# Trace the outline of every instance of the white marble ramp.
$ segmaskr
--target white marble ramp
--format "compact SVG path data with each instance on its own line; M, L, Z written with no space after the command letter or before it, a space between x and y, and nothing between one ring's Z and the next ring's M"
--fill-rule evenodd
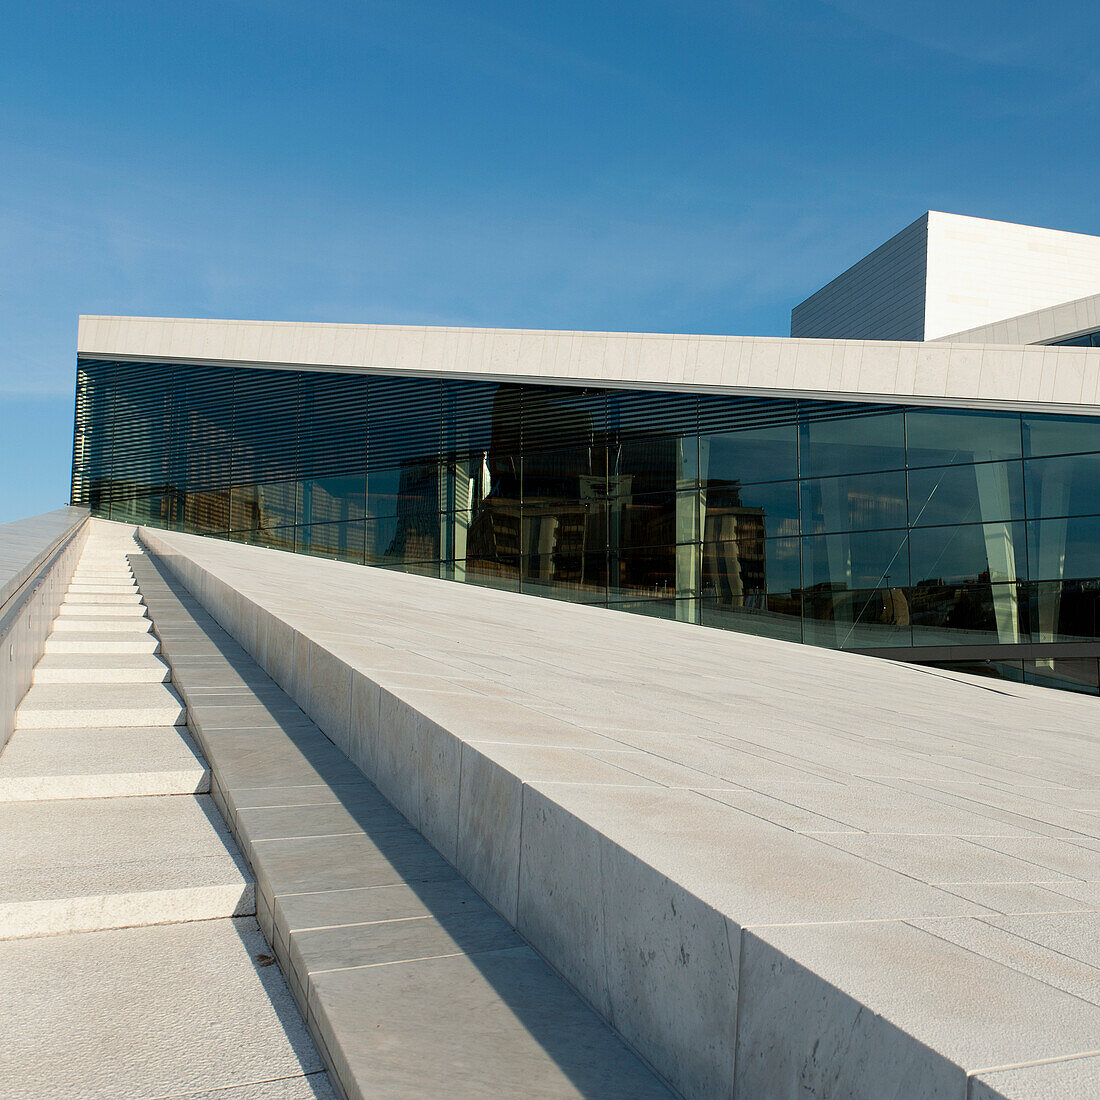
M224 1100L335 1100L325 1070L253 917L256 902L252 877L210 796L210 770L184 724L186 718L126 556L142 552L130 529L95 522L27 695L16 711L15 731L0 757L0 1030L0 1098L220 1098Z
M142 529L152 562L202 605L446 859L684 1096L747 1100L1049 1100L1094 1100L1100 1093L1100 716L1095 699L784 642L176 533ZM203 673L187 630L163 617L162 640L198 737L225 745L208 753L215 770L241 776L246 735L225 730L261 710L204 704L191 685ZM365 860L343 836L287 841L283 874L290 894L323 847ZM313 983L318 997L367 1011L330 973ZM325 937L306 932L298 947L318 946Z

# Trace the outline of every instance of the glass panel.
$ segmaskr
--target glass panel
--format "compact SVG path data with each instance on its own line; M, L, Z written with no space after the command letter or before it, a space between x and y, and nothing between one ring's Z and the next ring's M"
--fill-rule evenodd
M633 493L672 492L678 488L693 487L697 478L697 442L694 436L685 439L675 435L663 435L623 442L611 450L609 457L610 473L616 484L615 491Z
M1051 580L1093 578L1100 577L1100 516L1063 518L1027 522L1030 577L1036 580Z
M365 560L367 564L385 565L403 562L421 562L438 560L440 556L440 527L439 516L425 513L366 520L365 525Z
M1057 642L1074 642L1100 638L1100 579L1037 582L1029 585L1030 596L1031 628L1034 642L1042 643Z
M529 554L576 553L605 549L607 544L607 505L602 501L588 500L524 502L522 516L524 552Z
M802 541L802 571L803 583L807 591L822 588L832 591L885 587L905 587L910 583L905 530L847 533L806 537Z
M837 478L815 479L802 482L802 528L805 533L823 533L831 531L865 530L904 526L906 521L905 484L904 470L885 473L860 474Z
M911 588L907 594L913 631L913 645L953 645L1001 643L1012 644L1029 641L1029 614L1024 587L1013 584L961 584L942 586L922 586Z
M533 594L580 602L605 603L607 592L607 551L601 550L589 552L553 552L533 554L523 557L522 590Z
M1100 694L1100 662L1095 658L1048 658L1024 662L1024 678L1026 682L1093 695Z
M972 660L974 661L957 661L929 662L928 667L938 668L950 671L980 676L1012 682L1023 682L1022 662L1016 661Z
M308 524L344 522L363 518L365 514L365 476L361 475L334 477L304 480L301 484L299 503L300 521Z
M116 521L142 525L165 526L169 523L171 498L160 494L135 496L115 501L109 505L110 518Z
M1100 454L1085 454L1072 456L1030 460L1024 463L1028 513L1030 519L1052 516L1100 514Z
M570 448L529 452L523 455L523 492L525 499L552 499L603 498L607 492L607 455L605 447L584 443ZM633 476L626 474L624 492L630 492Z
M992 524L916 529L910 532L911 570L914 584L922 586L948 585L958 583L997 583L1026 578L1025 541L1023 523L998 523Z
M437 514L441 510L440 475L440 466L438 462L429 460L411 460L400 466L387 469L369 471L367 477L367 517L380 517L412 512Z
M686 494L664 493L612 499L608 504L609 546L635 547L672 544L678 541L694 541L698 539L697 495L694 491Z
M267 528L255 530L231 532L229 536L232 540L274 549L293 551L295 547L295 527L287 527L278 528Z
M263 531L271 528L292 525L296 522L298 511L297 501L298 484L295 480L265 484L234 485L231 492L230 505L230 531Z
M904 588L882 587L870 589L846 589L821 586L803 593L803 640L808 643L833 648L882 648L911 645L909 609Z
M699 476L702 484L715 487L732 484L785 479L798 477L796 428L793 424L755 428L701 436L699 442Z
M741 537L796 536L799 532L799 516L798 481L741 485L734 484L713 485L701 493L703 517L703 538L709 541L724 541Z
M1021 464L1017 462L984 464L975 466L951 466L912 470L908 473L910 525L915 526L979 523L1023 518L1024 510Z
M909 644L909 612L904 590L909 581L906 531L890 531L841 533L802 538L802 561L804 636L806 641L837 647L865 647Z
M903 413L892 413L803 422L800 428L800 460L802 476L825 476L852 472L885 470L902 468L905 462Z
M296 530L295 549L301 553L359 563L363 563L364 531L364 522L359 520L340 523L301 525Z
M497 558L480 557L454 561L454 580L477 585L515 591L519 591L519 554L511 555L501 552Z
M796 538L768 539L750 538L732 542L707 542L703 547L700 611L702 624L795 641L801 641L801 600L800 541Z
M667 620L694 621L694 600L680 600L664 598L651 600L634 600L611 603L607 606L613 610Z
M182 524L184 530L202 534L226 534L229 527L229 491L224 490L196 491L186 492L184 496Z
M424 576L438 579L441 575L441 568L449 568L449 562L446 566L439 561L425 561L423 562L404 562L392 567L413 575Z
M969 463L1018 458L1021 453L1021 436L1019 414L970 412L945 409L930 410L911 410L906 413L906 437L908 465L912 467Z
M1047 415L1025 413L1023 417L1024 456L1028 457L1100 451L1100 418Z
M678 595L686 597L695 595L684 577L684 591L677 592L677 546L667 546L625 549L611 552L609 560L609 599L615 601L631 599L673 599Z

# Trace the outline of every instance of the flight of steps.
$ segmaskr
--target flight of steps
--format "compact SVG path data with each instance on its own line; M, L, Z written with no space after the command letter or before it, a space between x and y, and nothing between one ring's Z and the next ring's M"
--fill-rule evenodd
M7 1097L188 1096L239 1086L247 1097L332 1097L322 1067L256 925L252 878L211 798L209 769L187 731L185 709L175 692L126 556L143 552L129 527L95 522L0 761L0 1012L10 1036L0 1066L0 1100Z

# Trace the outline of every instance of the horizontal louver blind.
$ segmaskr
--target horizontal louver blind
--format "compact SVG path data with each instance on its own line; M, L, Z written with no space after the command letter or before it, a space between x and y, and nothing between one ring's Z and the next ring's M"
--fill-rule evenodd
M73 499L82 503L176 492L219 493L234 485L260 485L334 477L358 477L364 473L485 453L545 455L544 467L555 451L565 465L575 465L577 452L675 436L734 431L800 422L887 415L903 406L641 390L623 391L579 387L240 368L80 360L73 452Z

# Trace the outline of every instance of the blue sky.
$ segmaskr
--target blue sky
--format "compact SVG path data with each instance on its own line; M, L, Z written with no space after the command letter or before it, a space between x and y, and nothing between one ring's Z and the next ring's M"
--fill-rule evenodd
M786 335L791 306L929 208L1099 234L1100 6L1076 0L1043 6L1020 2L733 0L507 2L192 0L188 3L38 1L0 9L0 522L61 505L67 500L76 316L91 313Z

